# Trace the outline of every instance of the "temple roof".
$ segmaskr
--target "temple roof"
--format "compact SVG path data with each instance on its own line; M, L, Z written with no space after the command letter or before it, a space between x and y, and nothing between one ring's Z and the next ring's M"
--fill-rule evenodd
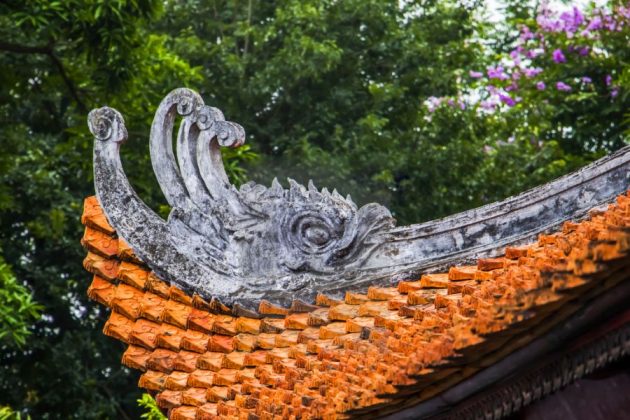
M448 390L487 385L491 379L481 377L504 360L511 365L493 373L501 376L524 364L523 359L510 359L521 349L533 349L536 340L563 329L581 329L581 322L601 309L595 303L609 299L615 302L624 297L619 288L628 286L630 262L630 191L602 208L593 209L584 220L566 222L554 233L540 235L528 244L506 247L493 258L481 258L469 265L450 264L444 271L389 281L390 286L351 287L342 297L320 291L313 302L297 300L285 305L259 300L257 307L248 309L204 298L163 280L144 263L109 223L96 197L86 198L82 221L86 228L82 243L88 252L83 266L95 275L88 291L89 297L112 309L103 333L128 344L121 363L142 372L138 385L156 394L157 404L168 412L171 419L231 418L335 418L382 415L411 409L432 410L434 398ZM431 415L449 406L446 399Z
M332 418L387 416L414 418L445 414L461 419L479 391L490 392L484 410L499 418L531 400L508 396L531 393L520 376L534 363L564 349L578 358L558 373L541 365L538 397L569 382L600 363L630 352L630 336L618 329L594 336L590 328L606 322L630 298L630 195L630 146L556 180L513 197L438 220L399 227L387 208L374 202L358 207L350 197L290 180L286 189L276 180L269 186L249 182L238 188L230 183L222 164L221 146L236 147L245 142L245 131L189 89L175 89L159 104L150 132L149 146L154 172L171 210L166 220L152 211L134 191L124 172L118 151L128 136L122 115L108 106L91 111L88 122L94 142L95 197L86 198L82 221L86 228L82 243L89 252L83 264L95 276L87 294L113 310L103 332L128 344L122 362L143 372L138 385L155 394L159 406L173 419L236 418ZM513 377L513 382L496 391L507 399L493 397L491 383ZM611 344L605 353L592 346L593 341ZM181 120L173 150L173 133L177 118Z

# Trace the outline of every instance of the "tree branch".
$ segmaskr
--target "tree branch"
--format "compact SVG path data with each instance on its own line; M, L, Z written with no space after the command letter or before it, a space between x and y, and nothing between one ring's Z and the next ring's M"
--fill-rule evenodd
M51 59L58 70L71 95L77 104L80 111L84 113L87 112L87 108L84 103L80 97L77 89L73 82L67 74L61 60L57 57L53 51L48 54Z
M27 46L19 44L15 44L2 41L0 41L0 50L21 54L44 54L49 55L52 51L52 44L41 46Z
M99 387L104 390L107 395L114 404L116 409L125 420L132 420L122 408L118 402L113 394L107 386L103 384L99 384Z
M79 108L80 112L87 112L87 107L81 98L75 85L68 75L62 62L59 57L55 54L52 40L49 44L42 46L30 46L0 41L0 50L20 54L40 54L47 55L51 60L53 64L57 69L69 92Z
M252 0L248 0L247 19L247 29L248 31L245 38L245 42L243 52L243 58L247 55L248 51L249 42L250 34L249 32L251 28L252 10Z

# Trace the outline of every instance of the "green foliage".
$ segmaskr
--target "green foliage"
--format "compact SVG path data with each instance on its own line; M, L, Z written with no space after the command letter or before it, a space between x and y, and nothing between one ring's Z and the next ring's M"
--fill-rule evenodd
M145 411L140 417L147 420L166 420L166 416L162 412L157 405L155 399L148 394L144 393L141 398L137 400L139 406L143 408Z
M0 407L0 420L30 420L30 416L22 416L20 413L16 412L12 409L10 407L4 406L5 407Z
M91 163L92 140L85 123L87 109L105 104L118 107L126 116L130 134L123 158L134 162L133 180L138 191L157 206L159 193L149 173L146 144L153 106L158 103L165 92L180 85L192 85L201 79L198 71L166 47L166 36L149 31L148 23L159 16L162 3L153 1L87 2L10 1L0 4L0 133L3 151L0 155L0 243L5 244L4 256L11 264L17 277L32 289L36 300L44 306L42 320L36 324L25 351L0 351L0 404L8 404L20 413L39 418L134 418L139 416L137 375L120 365L121 344L102 336L101 328L107 316L104 310L88 300L85 292L90 280L79 264L85 254L79 244L82 232L79 220L83 197L93 194Z
M25 286L20 284L11 271L9 266L0 257L0 348L14 345L21 347L25 345L27 337L31 334L29 327L31 323L35 321L39 318L42 307L33 301L31 293Z
M9 407L0 407L0 420L12 420L16 417L16 413Z
M496 96L496 91L505 101L516 100L503 110L514 136L544 142L555 141L567 155L586 155L607 152L621 147L628 138L624 133L623 115L630 106L630 87L627 74L630 51L627 47L630 31L628 12L613 3L604 8L596 8L592 3L584 12L576 8L566 8L562 13L543 7L524 11L510 20L510 32L520 35L506 45L509 51L495 56L495 68L500 65L504 70L505 79L482 77L467 88L482 89L482 96Z
M518 24L533 25L536 9L527 3L509 1L506 22L490 26L478 18L482 2L370 0L246 0L26 1L0 1L0 244L17 280L44 307L23 348L0 352L0 405L12 406L19 414L45 419L137 418L154 404L137 389L137 374L119 365L123 346L101 334L107 312L86 298L89 277L82 268L80 215L83 197L93 194L91 161L92 141L85 122L88 109L108 104L124 114L130 137L122 149L123 162L136 191L163 216L169 211L152 174L146 139L155 108L167 91L184 85L200 91L207 103L222 109L228 119L242 123L248 134L246 148L224 151L225 167L237 185L250 178L269 184L273 176L290 176L304 183L311 177L318 186L336 187L362 204L373 200L390 206L401 223L419 222L493 201L557 177L623 144L629 78L627 32L607 34L595 42L609 53L557 67L548 57L540 59L550 83L590 74L599 84L591 91L555 92L525 89L518 106L499 112L481 112L478 106L461 107L458 101L486 86L471 79L468 72L494 65L513 49ZM622 89L613 103L600 80L608 72ZM550 46L568 48L569 38L549 37ZM446 98L442 106L429 110L428 98ZM9 306L0 302L0 314Z
M174 50L202 69L205 82L201 90L233 120L241 122L248 132L248 141L262 158L249 168L252 178L268 184L275 175L291 176L304 183L311 177L320 186L337 186L360 202L378 201L391 205L402 221L417 221L437 215L432 209L413 204L414 191L404 187L420 181L418 168L424 167L424 144L429 141L419 131L424 124L423 99L437 92L444 95L454 93L463 68L473 66L482 50L473 37L477 24L473 19L474 6L465 7L454 1L414 1L401 3L397 1L294 1L275 2L168 2L158 28L174 35L172 43ZM207 16L202 20L189 20L191 13ZM454 206L444 202L442 211L454 210ZM451 171L450 166L442 166L442 171Z

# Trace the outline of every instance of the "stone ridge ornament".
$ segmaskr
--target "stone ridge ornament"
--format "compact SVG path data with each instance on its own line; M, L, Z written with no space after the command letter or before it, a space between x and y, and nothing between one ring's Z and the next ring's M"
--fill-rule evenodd
M396 228L394 219L385 207L372 203L359 208L350 198L325 188L318 190L311 181L307 188L290 179L288 190L275 179L270 187L250 182L237 189L229 183L221 158L220 147L238 147L245 142L245 131L240 125L226 120L220 110L206 105L198 94L188 89L176 89L167 95L158 107L150 132L150 151L153 169L171 210L167 221L158 216L139 198L127 180L119 156L119 147L128 139L123 117L115 109L104 107L90 111L88 125L94 137L94 171L96 195L110 223L135 252L159 277L205 298L252 308L262 299L285 305L296 299L311 302L318 292L333 294L379 284L386 285L419 272L438 270L450 264L492 255L507 245L530 241L540 233L552 230L569 218L582 217L590 209L608 201L628 189L630 182L630 147L625 148L578 171L543 186L505 200L435 221ZM173 148L173 129L179 116L180 121L175 152Z

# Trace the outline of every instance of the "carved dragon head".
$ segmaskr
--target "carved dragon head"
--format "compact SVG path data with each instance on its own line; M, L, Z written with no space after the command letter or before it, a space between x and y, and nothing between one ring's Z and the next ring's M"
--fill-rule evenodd
M284 190L278 181L274 180L270 188L250 182L242 186L238 194L242 202L254 210L250 220L256 222L237 230L233 238L245 253L241 261L241 267L267 274L308 272L316 274L330 273L342 266L359 265L368 257L372 246L379 243L373 239L378 233L393 226L394 222L388 210L380 205L371 203L358 209L349 196L344 198L334 190L331 194L327 189L317 190L313 183L309 182L308 189L289 178L289 188Z
M315 278L333 274L341 267L361 267L379 242L375 237L395 224L390 212L383 206L371 204L358 208L349 196L344 198L334 190L331 194L327 189L317 190L311 181L307 188L290 179L287 190L275 179L270 187L250 182L237 189L228 182L220 154L220 146L237 147L243 144L246 135L240 125L227 121L220 110L204 105L198 94L186 89L177 89L169 94L158 107L150 135L150 151L154 170L162 190L172 209L167 221L161 220L142 204L127 182L118 157L118 147L127 137L122 116L115 110L105 107L92 111L88 118L89 127L97 140L95 144L95 181L97 194L111 223L149 265L167 279L199 291L210 290L212 294L227 299L223 290L216 290L216 276L248 286L249 292L259 288L261 295L279 282L296 293ZM191 274L183 266L184 261L197 267L206 280L189 281ZM130 223L129 202L137 203L136 215L143 214L144 223ZM176 155L172 145L172 134L178 114L182 119L176 141ZM167 252L177 252L178 258L161 262L159 256ZM120 179L112 183L112 169Z
M310 181L307 188L290 179L286 189L275 179L270 187L250 182L237 189L229 182L223 166L220 146L239 147L245 140L245 132L240 125L225 120L221 110L205 105L198 94L188 89L176 89L166 96L157 109L150 133L150 152L154 172L171 209L168 219L163 220L144 204L129 184L120 162L119 147L128 138L123 118L116 110L106 107L93 110L88 117L88 126L95 137L94 156L95 188L100 202L111 224L130 245L136 254L162 278L205 297L248 306L263 298L280 303L287 303L294 299L310 300L318 292L333 292L368 284L391 282L401 273L445 265L453 259L461 259L463 250L475 257L499 248L517 236L524 240L578 212L606 199L627 187L627 175L602 181L591 192L585 182L573 185L576 196L588 190L592 197L579 203L560 202L550 187L439 221L398 228L386 207L372 203L359 208L348 198L326 189L318 190ZM555 181L565 197L572 178ZM180 119L175 152L173 148L173 131L178 115ZM598 177L615 174L595 167L590 170ZM618 163L623 170L629 159L626 152ZM528 201L538 203L536 208L527 205Z

